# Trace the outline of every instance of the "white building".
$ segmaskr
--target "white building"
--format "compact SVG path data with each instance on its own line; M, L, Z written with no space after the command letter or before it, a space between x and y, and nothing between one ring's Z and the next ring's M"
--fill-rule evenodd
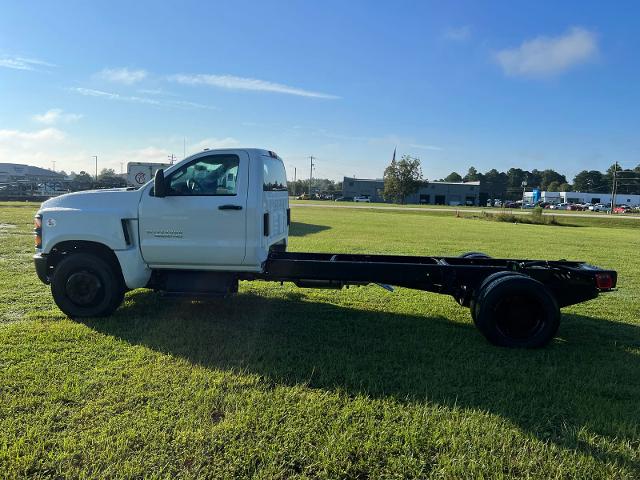
M552 203L584 203L599 204L597 203L607 204L611 203L612 197L611 193L576 192L552 192L542 191L540 194L540 201ZM624 194L617 193L615 201L617 205L624 204L631 206L635 206L640 205L640 195ZM525 201L532 202L532 192L525 192Z

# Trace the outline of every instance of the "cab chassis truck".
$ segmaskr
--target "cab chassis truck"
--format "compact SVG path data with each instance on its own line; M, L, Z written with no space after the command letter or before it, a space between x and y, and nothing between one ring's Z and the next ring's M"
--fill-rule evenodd
M302 288L340 288L356 285L377 284L391 291L391 285L450 295L461 305L469 308L475 325L489 342L499 346L535 348L545 346L556 334L561 317L560 308L586 301L616 287L617 273L580 262L563 260L495 259L474 251L457 257L287 252L288 232L291 219L283 161L273 152L259 149L223 149L202 151L166 169L157 171L154 179L138 189L113 189L71 193L45 201L35 216L35 269L41 281L50 285L55 304L70 318L108 316L119 307L127 290L144 287L180 296L226 296L237 292L239 280L291 282Z

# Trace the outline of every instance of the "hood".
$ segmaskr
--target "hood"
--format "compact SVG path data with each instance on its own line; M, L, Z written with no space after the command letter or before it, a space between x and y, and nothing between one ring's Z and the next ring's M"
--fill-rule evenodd
M114 188L110 189L91 190L76 192L58 196L50 199L42 203L40 210L81 210L104 211L118 211L120 215L127 215L122 218L137 218L137 213L139 200L143 189Z

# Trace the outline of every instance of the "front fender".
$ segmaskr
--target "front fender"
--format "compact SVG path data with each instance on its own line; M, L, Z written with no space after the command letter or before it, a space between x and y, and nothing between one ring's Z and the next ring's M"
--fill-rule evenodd
M130 248L125 238L122 221L124 212L119 212L111 210L87 211L71 208L44 208L38 212L42 217L42 246L41 253L48 254L55 245L65 241L89 241L103 244L115 251Z

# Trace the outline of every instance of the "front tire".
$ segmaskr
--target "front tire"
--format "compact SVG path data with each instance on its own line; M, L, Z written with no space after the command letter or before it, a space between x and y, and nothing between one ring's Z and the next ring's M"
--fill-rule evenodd
M124 295L124 289L118 276L112 267L103 259L95 255L87 253L74 253L61 260L54 269L51 284L51 290L55 302L62 312L71 318L82 317L99 317L111 315L122 302Z
M498 278L489 283L481 290L477 299L475 324L488 341L495 345L508 347L531 348L543 347L550 342L557 332L560 321L560 310L555 299L542 283L530 277L519 275L511 275Z

